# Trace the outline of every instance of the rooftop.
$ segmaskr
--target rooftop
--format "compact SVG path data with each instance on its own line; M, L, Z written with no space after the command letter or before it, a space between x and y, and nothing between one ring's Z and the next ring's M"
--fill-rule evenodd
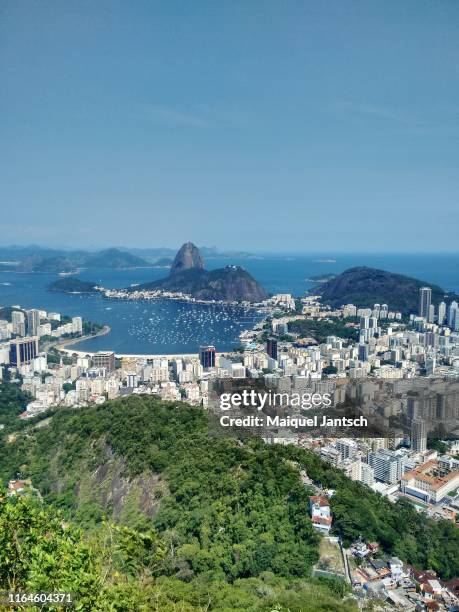
M310 499L311 503L315 505L324 506L328 507L330 505L328 499L322 496L311 496Z
M437 459L432 459L410 471L407 472L403 475L402 480L409 480L416 479L430 485L431 488L435 490L440 488L455 478L459 477L459 470L455 470L441 476L436 474L436 471L439 470L439 465Z

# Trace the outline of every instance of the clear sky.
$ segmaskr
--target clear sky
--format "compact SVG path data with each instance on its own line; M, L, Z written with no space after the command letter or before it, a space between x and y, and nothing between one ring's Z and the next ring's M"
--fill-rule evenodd
M188 239L198 244L257 251L413 251L458 250L459 220L459 2L455 0L308 1L230 0L194 1L0 0L0 242L62 246L176 246Z

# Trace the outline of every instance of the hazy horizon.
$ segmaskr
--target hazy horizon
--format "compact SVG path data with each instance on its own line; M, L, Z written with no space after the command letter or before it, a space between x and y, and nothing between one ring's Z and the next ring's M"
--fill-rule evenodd
M399 255L405 256L428 255L459 255L459 250L437 250L433 251L423 250L388 251L378 250L340 250L336 249L322 250L279 250L275 251L265 250L258 250L251 248L244 248L243 244L240 248L226 249L213 245L198 244L193 243L200 249L216 250L217 254L236 253L247 253L248 255L263 256L290 256L313 255L317 256L360 255L378 255L392 257ZM86 247L71 245L52 245L28 243L20 244L2 244L0 241L0 249L34 249L56 251L65 251L72 252L79 251L96 252L111 249L116 249L128 251L142 251L165 250L178 251L183 243L179 243L175 245L162 245L153 246L144 245L130 246L114 244L94 245L90 245Z

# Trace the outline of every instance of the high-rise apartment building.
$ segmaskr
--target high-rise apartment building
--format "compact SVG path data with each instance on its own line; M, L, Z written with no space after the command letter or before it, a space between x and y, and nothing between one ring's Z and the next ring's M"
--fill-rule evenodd
M361 470L360 481L368 486L371 486L374 482L374 471L372 467L368 464L363 462L361 462Z
M203 368L214 368L216 363L216 351L215 347L210 345L211 346L200 346L199 351L200 362Z
M13 334L21 336L25 336L26 331L25 324L25 316L24 312L20 311L12 311L12 328Z
M33 336L37 335L38 326L40 325L40 311L36 309L32 309L27 311L27 332L29 336Z
M10 341L10 351L9 356L11 365L17 367L27 364L37 357L38 353L38 337L33 337L17 338Z
M92 364L94 368L105 368L109 372L115 371L115 356L114 352L106 351L99 351L92 356Z
M277 340L273 338L268 338L266 347L266 351L269 356L273 359L277 361L278 355L278 347Z
M404 458L399 452L387 449L379 449L378 451L369 453L368 458L369 465L373 468L375 479L390 484L395 484L401 477L403 473L404 463Z
M83 324L82 317L78 316L72 318L72 329L73 333L80 334L82 333L83 329Z
M368 344L359 344L358 347L358 357L359 361L364 362L368 360L369 354L369 349Z
M348 459L352 459L355 454L357 449L357 445L355 441L351 439L343 438L339 438L336 442L336 449L340 452L342 460Z
M419 290L419 316L426 319L429 315L429 307L432 301L432 289L429 287L421 287Z
M431 287L422 287L419 291L419 315L427 319L429 314L429 308L431 304Z
M446 304L443 300L439 305L438 307L437 320L438 325L444 325L446 321Z
M427 441L426 424L424 420L420 417L416 417L412 420L411 429L411 449L416 452L422 452L426 450L427 446Z
M448 320L448 325L452 331L459 331L459 307L458 302L454 301L450 304Z

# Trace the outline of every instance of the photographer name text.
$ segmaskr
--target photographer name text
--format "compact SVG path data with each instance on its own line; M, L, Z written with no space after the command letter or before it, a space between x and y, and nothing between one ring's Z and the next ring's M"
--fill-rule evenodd
M287 427L291 428L308 427L368 427L368 420L362 416L354 418L344 417L332 418L325 415L308 417L285 417L264 415L264 417L251 415L243 417L232 417L228 415L224 415L220 417L220 425L224 427Z

